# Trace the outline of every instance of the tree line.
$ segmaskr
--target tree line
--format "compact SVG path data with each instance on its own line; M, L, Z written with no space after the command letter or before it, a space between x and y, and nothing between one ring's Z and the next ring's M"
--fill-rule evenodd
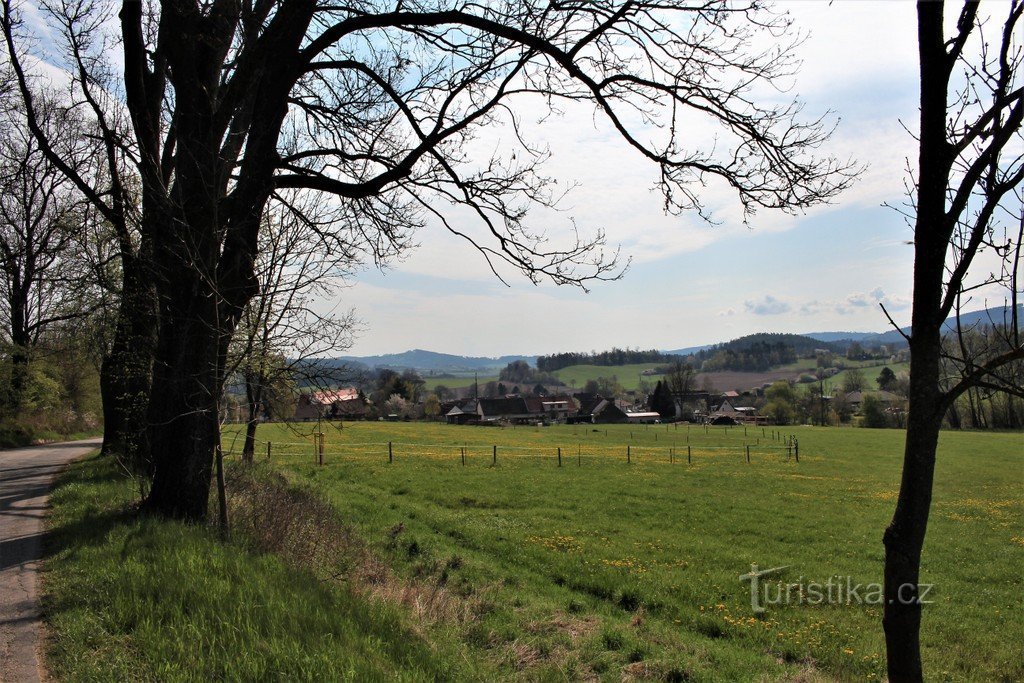
M537 357L537 369L542 372L549 373L571 366L583 364L602 366L619 366L629 364L670 362L674 357L655 350L643 350L621 349L617 347L607 351L575 352L566 352Z

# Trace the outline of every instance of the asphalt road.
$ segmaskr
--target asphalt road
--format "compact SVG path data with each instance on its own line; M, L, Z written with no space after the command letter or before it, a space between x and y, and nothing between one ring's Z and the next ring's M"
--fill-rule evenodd
M87 440L12 450L0 451L0 681L15 683L40 681L44 676L40 663L40 629L41 617L36 588L44 531L44 519L48 506L49 493L55 476L68 462L99 448L101 439Z

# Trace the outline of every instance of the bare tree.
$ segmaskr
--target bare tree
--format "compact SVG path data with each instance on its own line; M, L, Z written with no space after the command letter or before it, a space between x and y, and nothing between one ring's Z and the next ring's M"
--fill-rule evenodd
M124 68L124 104L132 120L131 147L142 200L139 230L151 242L159 324L149 408L149 442L156 473L146 505L162 514L191 519L205 518L227 348L246 305L259 289L254 270L263 210L273 191L288 188L319 191L334 197L369 243L395 246L428 217L475 245L501 276L508 267L532 279L584 286L592 280L616 278L621 270L599 234L552 241L528 221L528 207L555 203L540 169L547 152L523 138L516 111L528 99L555 110L559 101L590 103L640 155L657 165L666 210L703 210L697 191L708 182L729 186L749 213L760 207L792 210L831 199L851 181L850 165L812 155L830 133L820 120L799 121L799 104L759 105L751 93L763 85L786 87L795 67L785 38L789 21L752 4L689 0L646 2L371 2L331 5L309 0L228 1L166 0L158 6L126 1L119 12ZM14 0L2 0L4 30L23 97L30 98L24 61L19 59ZM504 123L516 138L496 152L475 153L471 139L486 127ZM76 4L77 12L61 11L69 26L90 22L89 5ZM702 141L687 136L698 120L716 133ZM757 51L757 33L779 39ZM83 188L110 211L106 198ZM454 217L473 216L474 229Z
M295 400L296 396L271 397L272 393L296 379L308 385L326 386L343 377L345 369L328 362L326 357L350 348L355 321L350 312L340 315L317 308L317 303L332 298L358 261L354 245L346 245L337 240L324 241L320 227L336 223L332 213L317 205L319 198L316 193L301 195L291 192L272 202L265 215L256 267L259 290L243 311L229 355L228 377L236 373L244 383L248 416L242 456L244 460L253 460L257 425L266 406L274 397L279 401Z
M30 358L41 337L54 325L86 315L92 306L86 281L85 262L80 256L76 239L86 219L83 207L67 178L45 156L26 125L23 109L14 100L4 99L12 105L0 109L0 321L10 363L10 390L3 408L13 415L19 411L26 386ZM39 121L69 158L79 160L77 132L73 125L74 119L51 98L38 97Z
M145 438L156 336L156 292L152 270L152 236L141 228L142 211L155 209L151 197L146 197L140 173L139 150L130 115L123 103L124 83L110 55L119 49L120 39L108 30L114 14L112 4L65 0L41 0L36 6L49 28L45 51L37 50L49 63L62 71L63 81L25 71L24 54L33 43L33 36L23 29L12 3L3 3L2 26L16 90L22 98L27 124L42 153L71 183L96 214L96 224L104 224L117 254L117 277L101 282L107 291L116 295L117 307L113 332L103 360L101 379L104 419L104 452L120 455L135 470L151 474L152 464L146 449ZM37 80L48 84L50 91L81 124L82 134L79 139L89 150L92 162L84 165L77 163L51 136L44 123L41 106L32 89Z
M976 2L964 2L951 37L944 34L944 2L919 2L917 11L921 85L919 153L908 215L914 226L914 288L910 350L909 410L902 478L894 516L885 533L885 603L883 620L890 682L921 681L920 631L922 611L918 593L920 562L929 517L939 428L950 406L972 386L985 386L1020 395L1024 390L1019 383L1008 383L998 369L1024 357L1017 303L1020 287L1018 276L1024 220L1021 186L1024 176L1021 125L1024 114L1024 90L1021 83L1021 19L1024 3L1013 0L1007 5L995 5L995 11L1007 10L994 29L984 30ZM945 361L959 367L956 380L943 384L943 325L972 296L1009 303L1010 318L1001 325L1000 347L979 357L972 353L959 353L950 345ZM991 255L1000 267L978 267L981 254Z

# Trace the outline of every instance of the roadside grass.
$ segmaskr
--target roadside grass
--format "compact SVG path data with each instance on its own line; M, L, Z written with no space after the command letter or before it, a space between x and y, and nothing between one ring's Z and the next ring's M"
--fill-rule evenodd
M280 557L250 551L244 542L220 543L214 530L138 516L132 509L133 488L110 459L95 456L72 465L60 479L53 494L43 585L48 637L46 649L49 669L57 680L135 680L160 681L231 680L328 680L335 681L464 679L482 676L444 638L427 638L413 629L407 614L395 606L354 595L344 587L318 580L311 571L287 565Z
M342 430L327 425L325 466L318 466L309 433L313 425L263 425L258 438L275 442L272 466L322 494L396 574L409 580L441 582L456 594L486 604L472 620L439 629L466 645L473 657L511 677L534 678L652 676L677 680L880 680L885 676L880 604L771 605L760 619L750 609L750 585L739 580L751 567L788 566L777 578L784 583L824 583L835 576L859 585L882 582L882 532L892 513L899 480L903 434L895 430L783 427L800 440L800 463L788 458L766 428L698 429L672 425L569 426L507 429L402 423L347 423ZM920 581L933 585L922 634L926 670L932 680L1019 680L1024 678L1021 562L1024 558L1023 459L1021 434L944 433L941 439L933 512ZM557 468L556 447L563 448L563 467ZM685 463L688 436L694 462ZM748 465L744 445L753 445Z

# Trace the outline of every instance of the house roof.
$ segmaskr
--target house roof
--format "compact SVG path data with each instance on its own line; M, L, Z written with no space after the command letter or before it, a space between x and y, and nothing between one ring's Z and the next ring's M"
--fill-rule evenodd
M358 398L358 389L351 387L334 390L313 392L310 397L311 403L326 404L331 404L337 402L352 400Z

